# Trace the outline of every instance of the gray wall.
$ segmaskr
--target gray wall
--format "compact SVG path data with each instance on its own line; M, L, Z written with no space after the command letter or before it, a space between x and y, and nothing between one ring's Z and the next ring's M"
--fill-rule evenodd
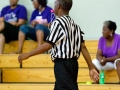
M120 18L119 20L120 16L120 0L73 0L73 6L71 11L70 12L71 17L74 19L77 24L79 24L83 32L84 30L85 34L85 39L94 40L98 40L101 35L103 23L106 20L112 20L116 22L118 27L116 33L119 33L120 35ZM28 17L30 18L31 13L34 8L33 8L31 0L19 0L19 3L25 5L28 11ZM0 3L0 9L1 11L2 7L8 4L9 4L9 0L3 0L2 2L4 3ZM48 0L48 4L49 6L54 7L54 1L56 0Z

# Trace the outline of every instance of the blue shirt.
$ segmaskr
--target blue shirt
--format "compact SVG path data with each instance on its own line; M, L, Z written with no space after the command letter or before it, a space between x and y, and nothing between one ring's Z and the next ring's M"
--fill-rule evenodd
M8 22L16 22L19 20L17 19L22 19L27 20L27 11L25 7L21 5L17 5L17 7L13 9L11 9L11 6L7 6L3 8L1 12L0 17L4 17L5 21Z
M47 6L46 6L44 11L42 12L41 12L37 9L34 10L31 17L30 22L31 24L31 20L32 21L36 19L36 17L41 16L42 19L47 19L48 24L49 23L52 22L55 18L55 17L54 13L51 12L52 8Z

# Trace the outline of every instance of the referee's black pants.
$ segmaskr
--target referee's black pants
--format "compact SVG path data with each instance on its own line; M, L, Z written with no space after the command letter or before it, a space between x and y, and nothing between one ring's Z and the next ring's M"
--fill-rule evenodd
M78 64L77 59L75 56L74 58L68 59L62 59L58 58L60 59L55 59L54 63L55 63L54 68L55 80L56 78L55 86L54 90L78 90L77 80L78 70Z

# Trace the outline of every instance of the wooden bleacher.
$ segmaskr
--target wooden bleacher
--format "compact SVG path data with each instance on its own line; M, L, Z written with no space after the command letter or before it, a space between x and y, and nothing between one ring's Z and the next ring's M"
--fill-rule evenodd
M0 90L48 90L49 87L49 90L53 90L54 84L53 84L55 81L53 69L54 64L51 60L51 58L49 54L42 54L31 57L27 60L23 61L20 65L17 59L18 59L18 54L2 54L0 57L1 79ZM78 83L84 83L88 81L91 81L89 76L89 72L88 67L82 55L81 55L78 61L79 63L79 68L78 79ZM93 90L114 90L119 88L119 85L115 84L109 85L110 84L100 85L91 85L79 84L79 88L82 90L88 90L86 89ZM111 70L113 71L105 71L105 82L108 83L116 83L118 82L118 78L117 74L115 70ZM86 45L90 54L92 59L95 59L96 55L98 41L86 41ZM25 41L23 52L28 52L34 49L37 47L37 43L33 41ZM18 49L17 48L17 41L16 41L8 44L5 45L7 45L5 51L7 53L11 52L11 48L14 50ZM29 49L30 47L30 50ZM96 89L97 88L99 89Z
M30 51L36 48L37 48L37 42L32 40L25 40L22 51L23 51L23 53L29 52ZM9 53L14 52L18 50L18 41L11 41L10 43L6 43L5 46L4 53Z
M28 52L36 48L37 48L37 42L32 40L26 40L24 43L23 47L23 51L22 49L23 53L24 53ZM9 43L5 44L5 46L4 53L8 53L12 52L17 51L18 47L18 41L12 41ZM97 40L89 40L85 42L86 45L90 53L96 53L97 52L97 48L98 42Z
M53 90L54 86L54 84L0 84L0 90ZM111 84L101 85L88 85L82 84L77 86L80 88L78 89L83 90L89 90L87 89L92 90L119 90L120 88L120 86L116 84L112 85Z
M17 59L18 55L0 55L1 59L0 57L0 66L2 69L2 82L52 82L56 81L54 79L54 74L53 69L54 63L51 61L50 56L49 54L40 54L42 55L37 55L32 57L27 60L23 61L22 65L19 64ZM79 63L79 69L78 78L78 82L82 82L91 81L89 76L89 72L87 66L87 65L82 55L81 56L78 61ZM115 70L111 70L113 71L107 71L105 72L106 74L105 82L113 83L117 83L118 81L118 79L117 74ZM91 54L93 60L95 58L95 54ZM18 78L21 77L21 79ZM23 67L20 67L21 66Z

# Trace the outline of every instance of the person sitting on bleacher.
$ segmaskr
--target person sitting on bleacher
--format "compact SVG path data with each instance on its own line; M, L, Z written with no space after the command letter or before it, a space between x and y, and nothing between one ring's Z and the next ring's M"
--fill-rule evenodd
M44 40L46 40L47 35L48 37L49 31L48 27L49 23L51 23L55 18L55 17L54 13L51 12L52 8L48 6L47 5L47 0L32 0L33 4L33 5L35 9L32 14L30 21L30 25L24 25L20 27L19 36L19 40L18 38L19 42L18 47L18 51L15 53L22 53L22 49L24 41L26 38L26 37L30 37L29 38L38 42L38 47L42 44Z
M105 21L104 24L102 33L103 35L99 40L98 49L96 57L98 59L93 60L93 64L94 64L97 70L109 70L116 69L118 74L119 80L120 82L120 35L115 33L115 31L117 27L115 22L111 21Z
M18 0L10 0L10 5L7 6L2 9L0 16L0 54L2 54L4 50L5 41L7 43L14 40L18 40L18 36L19 28L20 26L26 23L27 17L27 12L26 8L22 5L20 5L18 4Z

